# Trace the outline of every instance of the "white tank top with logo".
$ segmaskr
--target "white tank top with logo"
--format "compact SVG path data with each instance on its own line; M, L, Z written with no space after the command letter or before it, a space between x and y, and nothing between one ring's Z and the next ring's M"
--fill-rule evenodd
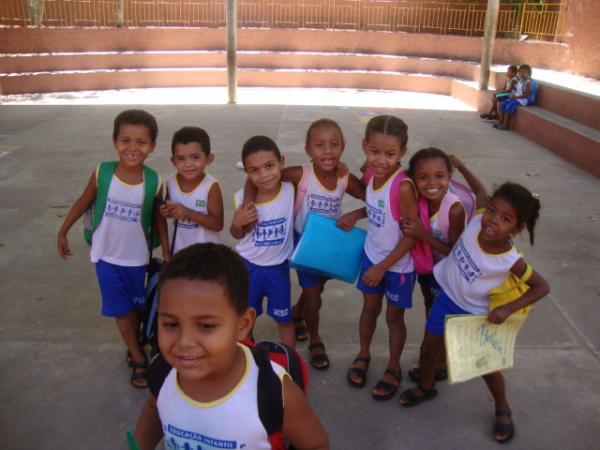
M141 225L141 212L144 193L144 184L130 185L123 182L114 174L108 192L106 206L101 220L93 234L90 257L92 262L96 263L100 260L113 264L123 266L142 266L148 264L148 245ZM162 184L159 178L158 190Z
M208 215L208 195L213 185L218 183L215 178L205 173L204 178L192 192L184 193L181 189L177 180L177 176L173 175L168 181L167 185L167 189L169 197L172 202L180 204L203 215ZM173 250L173 254L184 248L196 243L221 243L221 238L220 233L215 231L209 230L190 220L181 220L177 222L177 230Z
M293 225L294 187L292 183L282 181L279 193L275 198L268 202L255 204L258 215L258 223L236 244L236 251L244 258L254 264L261 266L271 266L281 264L291 256L293 249ZM233 206L237 209L243 202L243 189L235 193Z
M459 238L448 256L434 266L434 275L436 280L447 294L459 307L473 314L487 314L489 302L487 298L488 292L502 283L508 278L511 268L521 256L514 245L506 252L499 254L490 254L481 249L478 240L481 224L482 215L478 214L473 218Z
M295 221L294 228L297 233L302 233L307 216L309 212L332 218L337 220L341 215L341 211L342 200L347 184L347 175L344 181L338 179L336 189L330 190L324 187L319 181L314 171L312 162L302 165L303 173L302 178L306 178L306 184L302 179L298 186L298 189L306 189L303 200L295 216Z
M164 381L157 398L157 407L163 429L166 450L177 449L271 449L267 433L258 415L257 394L258 368L248 348L240 345L244 352L246 366L243 376L236 386L225 397L206 403L195 401L184 393L178 382L176 369L172 369ZM274 363L270 363L281 380L286 374L285 369Z
M401 169L400 167L379 189L375 190L373 186L374 177L370 180L366 190L366 206L368 222L367 229L367 235L364 247L365 252L370 261L374 264L379 263L389 255L403 237L402 231L398 222L394 219L390 205L390 191L393 179ZM398 273L408 273L414 271L414 265L409 252L407 252L387 270Z

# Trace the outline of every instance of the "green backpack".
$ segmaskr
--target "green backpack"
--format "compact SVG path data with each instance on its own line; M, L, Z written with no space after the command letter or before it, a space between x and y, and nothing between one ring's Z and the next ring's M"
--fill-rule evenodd
M97 192L95 201L84 215L84 240L91 246L93 234L101 220L106 206L110 184L118 163L117 161L105 161L100 164L97 173ZM142 217L142 226L148 242L152 242L152 248L157 248L160 244L157 231L152 227L153 210L155 197L159 181L158 175L155 171L144 165L143 168L144 190L144 194L141 213Z

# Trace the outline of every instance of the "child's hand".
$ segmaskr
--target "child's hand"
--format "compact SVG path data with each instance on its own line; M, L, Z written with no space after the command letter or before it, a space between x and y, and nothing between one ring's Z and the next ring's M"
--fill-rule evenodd
M240 206L234 213L233 218L233 223L239 227L243 228L249 225L254 224L258 221L258 216L256 208L253 202L248 204Z
M352 229L359 218L357 213L353 211L354 212L349 212L344 214L340 217L336 223L336 225L346 231L350 231Z
M374 265L367 269L364 274L363 279L364 283L371 287L376 286L382 280L384 276L386 271L378 265Z
M188 209L184 206L178 203L174 203L169 200L165 200L167 201L161 206L161 213L167 218L178 220L183 220L187 218L188 214ZM163 210L165 211L163 214Z
M463 162L460 160L458 156L453 154L449 154L448 156L452 166L456 168L456 169L460 171L465 167Z
M401 226L403 233L408 236L418 239L423 240L428 233L423 226L420 220L411 220L405 217L402 221Z
M61 257L66 260L68 256L72 256L73 254L70 249L66 235L59 234L58 237L57 242L57 246L58 252Z
M163 250L162 254L164 262L166 263L170 261L172 257L171 251L165 251Z
M337 166L336 169L336 176L339 180L350 173L348 166L344 163L340 161L339 161Z
M495 324L501 324L510 316L512 312L507 304L502 306L497 308L490 312L488 316L488 322Z

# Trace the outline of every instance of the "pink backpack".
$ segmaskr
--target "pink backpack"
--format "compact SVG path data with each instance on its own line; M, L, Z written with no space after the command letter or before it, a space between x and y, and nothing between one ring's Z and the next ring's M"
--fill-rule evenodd
M433 255L430 246L421 240L417 240L414 247L409 251L414 264L415 272L421 274L431 273L433 266ZM390 207L392 216L399 225L402 219L399 209L399 191L400 183L406 180L411 180L403 169L395 175L390 188ZM373 176L373 172L369 169L363 174L363 183L368 184ZM429 226L428 211L427 212L427 226Z
M413 260L416 273L420 275L431 274L433 270L434 261L431 246L423 241L417 240L410 253ZM448 190L459 198L465 209L467 221L470 221L476 210L476 200L472 190L457 181L451 180ZM390 201L392 216L399 224L402 220L398 206L399 200L399 186L402 181L409 178L405 171L400 171L392 182L390 193ZM440 222L440 228L449 228L449 210L454 202L451 196L446 196L442 202L439 212ZM423 198L419 198L417 203L419 218L423 226L427 231L431 231L429 216L429 212L427 200ZM371 170L367 169L363 176L363 181L366 185L374 175Z

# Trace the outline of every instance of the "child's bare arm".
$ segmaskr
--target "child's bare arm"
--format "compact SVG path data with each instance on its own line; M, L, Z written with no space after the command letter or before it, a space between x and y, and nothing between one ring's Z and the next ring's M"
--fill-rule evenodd
M162 213L161 214L160 206L153 208L153 216L154 226L158 234L160 241L164 261L169 261L171 258L171 253L172 249L169 248L169 243L167 225L166 220ZM163 190L162 186L161 186L155 198L156 205L161 205L163 196Z
M489 202L489 197L485 188L477 176L470 171L456 155L449 155L450 160L452 165L462 174L470 188L473 190L476 198L476 209L485 208Z
M457 202L450 208L449 215L449 242L448 244L438 239L424 228L420 220L412 222L408 219L403 220L402 228L403 232L407 235L426 242L434 249L445 255L448 255L456 241L464 229L465 219L465 211L463 206Z
M254 204L257 192L257 190L253 183L247 177L244 184L244 186L242 206L247 206L251 204Z
M162 425L159 416L156 404L156 400L153 395L150 395L147 401L142 408L135 429L134 435L141 450L154 450L162 438L163 436Z
M379 283L388 269L409 251L415 245L415 239L404 234L394 249L380 262L370 267L365 273L362 280L369 286L374 286ZM412 222L418 220L418 213L415 192L412 183L408 182L401 182L399 189L399 201L400 211L404 220Z
M366 218L367 216L365 207L363 207L358 209L344 214L340 217L336 223L337 226L347 231L353 228L357 221L363 218Z
M297 187L302 179L303 171L303 166L291 166L283 168L281 180L293 183Z
M248 232L252 225L258 221L258 216L256 208L253 203L246 205L242 205L235 210L230 228L231 235L236 239L241 239Z
M327 434L317 415L308 403L306 397L302 391L289 377L285 377L283 381L283 393L285 401L283 422L282 427L282 432L293 446L296 450L322 450L330 448Z
M365 193L366 189L363 183L353 174L349 174L348 183L347 187L346 192L353 197L365 201Z
M529 287L526 293L516 300L495 309L487 316L490 323L501 324L513 313L522 308L532 304L547 295L550 291L549 285L543 277L534 270L526 283ZM525 272L527 264L521 257L510 269L511 273L520 278Z
M58 254L64 259L72 255L68 242L67 235L68 232L73 225L93 203L97 194L96 177L95 170L91 176L83 192L70 209L58 233L57 244Z

